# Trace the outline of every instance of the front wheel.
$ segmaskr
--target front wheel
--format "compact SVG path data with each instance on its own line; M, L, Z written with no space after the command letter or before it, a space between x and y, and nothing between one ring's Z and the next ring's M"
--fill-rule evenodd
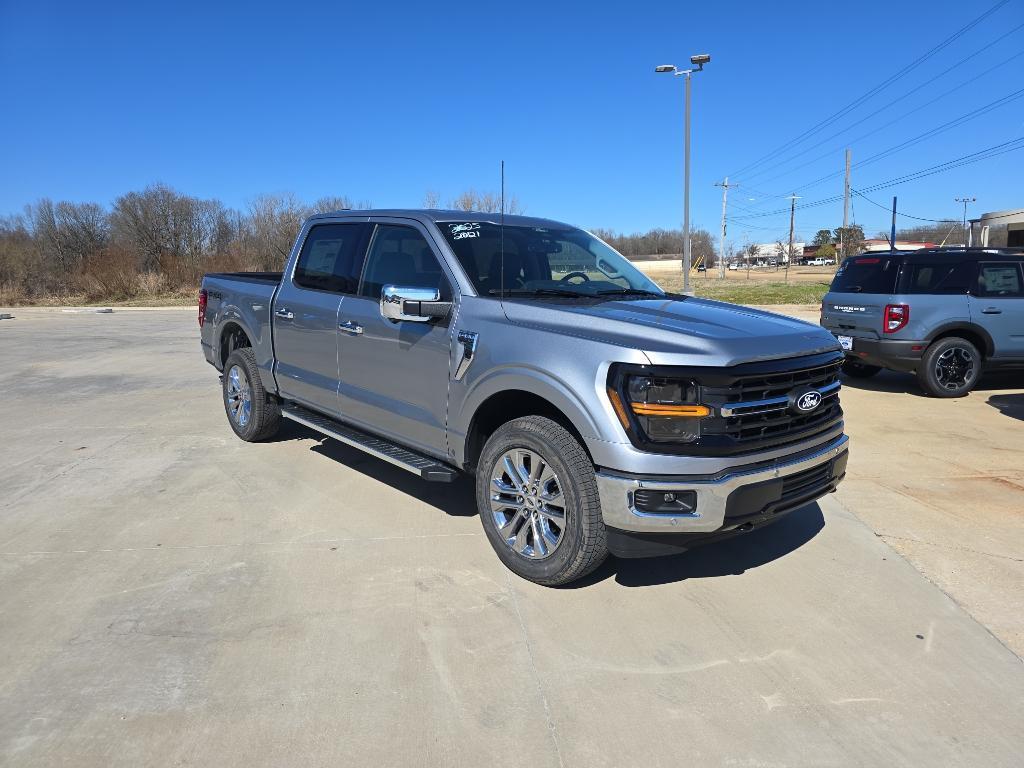
M925 352L918 369L918 378L923 389L933 396L945 398L960 397L965 395L973 389L981 373L982 360L979 351L971 342L959 337L947 337L932 344Z
M526 579L548 586L564 585L578 579L596 569L607 556L606 532L602 517L594 467L579 443L564 427L545 417L527 416L508 422L493 433L483 448L477 467L476 485L477 505L485 532L497 555L510 570Z

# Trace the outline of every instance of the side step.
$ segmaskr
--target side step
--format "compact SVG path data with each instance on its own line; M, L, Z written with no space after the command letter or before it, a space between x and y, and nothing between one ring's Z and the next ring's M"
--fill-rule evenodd
M458 476L455 469L433 459L339 422L335 420L294 404L288 403L281 406L282 416L311 428L331 438L381 459L432 482L452 482Z

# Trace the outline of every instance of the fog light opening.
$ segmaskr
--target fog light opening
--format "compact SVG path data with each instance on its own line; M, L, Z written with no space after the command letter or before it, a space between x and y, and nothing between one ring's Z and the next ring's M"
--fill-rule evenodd
M634 492L633 504L637 511L646 514L673 515L680 515L691 516L695 515L697 506L697 495L695 491L671 491L652 489L640 489Z

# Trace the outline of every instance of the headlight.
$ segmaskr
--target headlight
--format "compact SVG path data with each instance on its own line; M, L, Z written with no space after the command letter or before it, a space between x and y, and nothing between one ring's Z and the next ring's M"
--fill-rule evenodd
M627 407L649 440L656 442L673 442L690 443L699 439L701 420L712 412L709 407L699 404L697 386L693 381L666 377L642 375L627 375L623 389ZM628 430L628 426L624 407L615 390L610 387L609 394L614 408Z

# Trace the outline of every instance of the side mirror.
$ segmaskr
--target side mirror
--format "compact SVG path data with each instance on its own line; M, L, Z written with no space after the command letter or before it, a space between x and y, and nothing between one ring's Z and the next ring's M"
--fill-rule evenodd
M383 286L380 302L381 316L393 322L403 321L424 322L448 316L452 306L451 302L441 301L439 290L430 288L395 286L390 284Z

